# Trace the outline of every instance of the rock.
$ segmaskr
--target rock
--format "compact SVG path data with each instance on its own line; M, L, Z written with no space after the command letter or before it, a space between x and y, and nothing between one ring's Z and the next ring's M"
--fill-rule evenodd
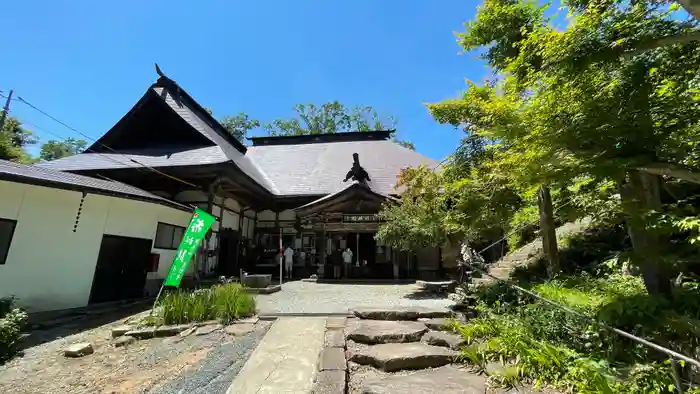
M344 394L346 386L346 372L338 370L328 370L319 372L312 387L311 394Z
M86 343L75 343L68 346L64 351L64 356L69 357L80 357L95 353L91 343L84 342Z
M325 338L324 345L327 347L331 347L344 348L346 344L345 335L344 330L327 330L325 333Z
M224 328L224 332L227 334L237 336L244 335L254 331L255 327L254 324L248 323L234 323Z
M403 321L371 320L361 320L355 326L347 335L347 338L360 343L369 344L392 343L417 342L428 329L424 324L419 322Z
M195 332L195 335L199 336L206 335L210 334L222 328L223 327L219 324L215 325L209 325L198 327Z
M446 331L450 329L449 325L451 324L452 320L447 318L434 318L430 319L420 319L420 322L426 325L429 329L433 330Z
M131 336L120 336L113 341L112 344L115 347L120 347L131 344L132 343L136 341L136 338L135 338Z
M350 360L359 364L373 366L387 372L392 372L407 369L422 369L439 367L451 363L460 353L442 347L432 346L420 343L390 343L375 345L358 351L352 354Z
M364 394L383 394L406 393L437 394L480 394L486 392L486 379L483 377L452 366L445 367L412 373L407 375L394 375L378 380L366 382L361 391Z
M448 317L451 315L451 311L444 309L434 309L415 307L411 307L409 308L386 309L380 308L358 308L353 311L354 315L362 319L383 320L415 320L419 318L431 318Z
M252 317L248 317L236 320L234 323L235 324L254 324L258 323L259 319L259 317L257 316L250 316Z
M122 336L133 329L133 327L129 325L120 325L120 326L113 328L111 332L113 338L116 338Z
M466 342L464 338L460 335L454 334L438 331L431 331L424 335L422 339L423 342L429 345L448 347L452 349L457 349L461 346Z
M332 347L324 348L321 354L319 366L319 371L334 370L340 370L344 371L347 370L347 362L345 357L345 353L343 348Z
M167 337L177 335L182 332L192 327L189 325L165 325L167 326L151 327L141 329L137 329L126 332L124 335L132 336L138 339L147 339L157 337Z
M184 338L192 334L196 331L196 327L191 327L179 333L179 336Z
M329 317L326 321L326 329L342 329L346 327L347 319L346 317Z

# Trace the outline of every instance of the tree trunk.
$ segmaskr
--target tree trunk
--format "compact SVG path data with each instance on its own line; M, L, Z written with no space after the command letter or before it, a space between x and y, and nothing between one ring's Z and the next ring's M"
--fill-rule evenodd
M538 192L538 201L541 233L543 249L547 262L547 271L549 278L553 278L560 270L558 250L554 220L553 208L550 190L548 186L542 185Z
M623 208L627 217L627 230L633 246L633 263L638 266L641 270L645 286L649 294L656 295L668 295L671 290L671 279L669 271L662 264L660 252L660 240L658 235L646 229L647 215L650 211L657 210L661 207L660 188L660 180L658 176L643 171L631 170L627 172L627 181L621 189Z

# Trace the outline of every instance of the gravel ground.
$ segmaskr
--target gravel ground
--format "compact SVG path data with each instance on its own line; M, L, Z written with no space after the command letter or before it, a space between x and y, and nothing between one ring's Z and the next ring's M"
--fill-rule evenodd
M201 393L224 394L233 379L272 323L261 321L256 324L256 330L246 335L235 337L226 334L220 330L207 335L197 336L161 338L139 341L121 348L111 346L111 328L124 323L124 318L102 326L25 349L23 355L0 367L0 393L27 394L130 394L134 393L149 394ZM94 354L78 358L65 358L62 353L65 346L76 342L91 342L95 350ZM57 327L38 334L48 337L57 336L53 331L66 332L66 327Z
M258 295L256 300L260 314L271 313L344 313L356 307L362 306L375 307L400 307L419 306L433 308L444 308L454 303L445 297L440 298L422 295L420 286L413 284L330 284L295 281L285 283L281 291L268 295Z

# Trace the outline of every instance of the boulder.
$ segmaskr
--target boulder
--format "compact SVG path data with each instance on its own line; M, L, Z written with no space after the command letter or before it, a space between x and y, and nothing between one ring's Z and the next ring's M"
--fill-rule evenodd
M403 308L399 307L394 309L378 308L358 308L353 311L354 315L362 319L383 320L415 320L419 318L431 318L448 317L453 313L446 309L435 309L416 307L411 307Z
M393 375L382 379L366 382L362 388L362 394L383 394L406 393L435 394L481 394L486 392L486 378L452 366L445 366L445 367L422 371L417 372L406 375Z
M70 345L64 349L64 356L69 357L80 357L94 353L94 349L90 343L84 342L86 343L75 343Z
M136 338L135 338L131 336L120 336L113 341L112 344L115 347L120 347L128 345L136 341Z
M120 326L113 328L111 332L113 338L116 338L122 336L133 329L133 327L129 325L120 325Z
M408 321L367 320L361 320L347 333L347 338L359 343L370 344L393 343L416 342L420 340L424 333L428 331L427 327L423 323Z
M390 343L371 346L365 349L358 350L351 355L350 360L359 364L373 366L387 372L391 372L409 369L422 369L439 367L451 363L460 353L441 347L428 345L421 343Z
M452 349L457 349L461 346L466 342L464 338L460 335L454 334L438 331L431 331L424 335L422 339L423 342L429 345L448 347Z
M244 335L254 331L255 327L254 324L248 323L236 323L225 327L223 331L227 334L237 336Z

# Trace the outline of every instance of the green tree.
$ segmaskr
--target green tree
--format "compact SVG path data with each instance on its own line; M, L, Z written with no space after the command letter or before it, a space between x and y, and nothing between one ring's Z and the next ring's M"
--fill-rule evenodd
M51 140L42 145L39 156L39 160L49 161L58 159L80 153L86 149L87 145L86 140L69 138L64 141Z
M346 106L337 101L333 101L318 106L312 103L306 104L298 104L294 106L295 116L288 119L279 119L266 123L263 127L270 136L286 136L320 134L336 133L358 131L363 132L381 130L394 130L397 123L395 117L381 117L375 109L369 106L360 106L352 108ZM414 145L408 141L401 141L394 138L393 141L414 151Z
M602 1L570 0L571 16L577 21L558 31L544 15L545 6L540 6L534 1L487 0L459 38L465 50L479 49L494 71L511 76L515 89L523 92L532 108L536 108L537 124L546 126L527 134L538 147L545 148L555 157L573 157L582 171L595 177L611 179L619 184L630 235L634 246L634 260L642 269L649 293L666 293L670 290L669 273L659 257L661 241L657 235L647 230L649 213L661 209L659 174L692 177L694 171L688 158L696 156L697 122L700 117L698 102L698 77L695 72L700 64L697 42L689 41L653 46L666 38L697 34L697 21L673 18L667 1Z
M0 130L0 159L8 160L23 163L31 163L32 159L25 149L38 141L31 131L25 129L17 119L9 117L5 120L4 127Z
M235 138L243 144L249 131L260 126L260 122L258 120L252 119L245 113L241 112L238 115L226 116L219 120L222 126Z

